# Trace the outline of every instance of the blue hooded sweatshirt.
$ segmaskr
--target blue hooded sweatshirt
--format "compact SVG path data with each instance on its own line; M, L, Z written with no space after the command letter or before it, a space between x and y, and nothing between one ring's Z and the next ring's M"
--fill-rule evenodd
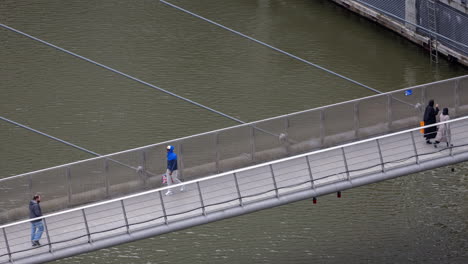
M174 146L171 146L168 152L167 153L167 169L171 171L171 172L178 169L177 166L177 154L173 152L174 150Z

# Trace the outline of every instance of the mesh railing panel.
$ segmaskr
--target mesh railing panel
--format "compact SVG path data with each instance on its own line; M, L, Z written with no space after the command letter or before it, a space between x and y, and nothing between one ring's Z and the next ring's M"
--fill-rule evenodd
M419 125L419 123L422 119L424 109L426 102L423 101L423 88L416 89L411 89L412 95L406 95L406 93L402 91L396 92L389 95L391 98L391 130L394 131L405 129Z
M76 164L75 164L69 168L70 173L71 197L71 204L81 204L87 202L105 199L108 195L106 192L107 182L105 180L109 178L108 171L106 171L106 165L105 158L99 158Z
M67 177L67 172L65 168L58 168L52 170L38 173L31 177L32 183L31 190L41 190L43 198L47 200L54 201L53 208L55 210L67 208L69 204L69 199L68 195L70 186ZM28 199L32 199L31 195Z
M295 153L301 153L305 152L322 147L321 136L321 110L314 110L316 111L311 111L295 114L288 116L287 139L291 141L292 145L290 152Z
M253 125L257 128L254 131L254 142L255 148L254 161L257 163L267 161L284 157L288 155L287 141L287 137L279 137L282 135L286 135L287 119L284 117L274 119L265 121L257 122Z
M251 137L253 129L251 126L242 126L220 132L218 134L218 143L217 147L219 158L219 168L220 172L232 170L250 165L253 163L253 152L254 148L252 137Z
M32 194L31 184L33 175L27 175L23 177L12 178L7 181L0 181L0 209L1 215L0 219L4 222L11 221L25 216L28 212L28 201L32 198L33 192Z
M426 99L429 100L434 99L439 106L441 110L446 107L449 108L450 112L453 113L455 108L455 86L457 82L456 80L451 80L453 81L449 81L428 86L425 88L426 94Z
M147 187L147 176L139 172L136 168L143 167L145 157L143 155L143 151L136 151L132 152L127 152L109 156L108 160L105 160L108 179L108 197L118 197L144 189Z
M355 102L350 102L342 104L331 107L324 108L324 122L325 137L324 142L325 146L330 146L335 145L339 142L347 142L352 140L356 138L355 115Z
M388 97L380 96L361 100L358 105L358 114L359 136L365 138L371 135L375 135L380 134L388 130L388 111L387 111L389 103L388 101Z
M184 171L183 178L186 180L192 179L213 174L218 171L216 161L217 154L216 153L216 135L214 134L201 135L203 136L189 138L180 143L182 149L175 149L176 153L181 154L178 161L179 165Z

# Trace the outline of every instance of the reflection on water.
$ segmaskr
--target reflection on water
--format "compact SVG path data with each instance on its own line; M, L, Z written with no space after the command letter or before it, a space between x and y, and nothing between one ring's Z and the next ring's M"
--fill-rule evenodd
M369 91L155 1L90 0L50 1L4 0L0 8L0 22L245 121L252 121L370 95ZM468 243L466 194L467 186L466 164L455 166L455 173L442 168L348 191L341 200L331 196L321 197L317 206L305 201L219 222L58 261L64 263L307 263L313 262L342 263L382 262L387 263L462 263L467 261ZM8 31L0 28L1 91L0 102L1 115L102 154L158 142L233 125L234 122ZM195 1L181 0L174 3L217 22L382 91L387 91L466 74L467 70L442 60L438 66L432 66L425 51L394 34L325 0L259 0L203 0ZM0 123L0 168L4 177L91 157L79 151L4 123Z

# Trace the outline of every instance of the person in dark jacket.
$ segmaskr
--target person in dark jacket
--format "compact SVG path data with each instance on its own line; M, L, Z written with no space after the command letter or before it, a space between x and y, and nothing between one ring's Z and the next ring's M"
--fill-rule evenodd
M439 112L438 104L435 105L435 110L434 107L434 100L430 100L425 110L424 117L424 124L425 126L433 124L437 123L436 118L436 117ZM432 127L425 128L424 131L424 136L426 139L426 143L428 144L432 144L430 140L431 139L435 138L437 134L437 126L430 126Z
M167 151L167 168L166 172L167 182L168 186L172 185L174 181L177 183L181 183L181 182L178 178L177 155L174 151L174 146L169 145L166 149ZM169 190L166 193L166 195L172 195L173 193L171 189L167 189ZM180 191L184 191L184 186L182 186L180 190Z
M39 220L35 220L31 221L31 238L32 246L40 246L40 245L39 241L41 237L44 230L44 225L43 227L42 219L37 219ZM39 194L35 194L29 204L30 219L36 218L42 216L42 213L40 205L41 197Z

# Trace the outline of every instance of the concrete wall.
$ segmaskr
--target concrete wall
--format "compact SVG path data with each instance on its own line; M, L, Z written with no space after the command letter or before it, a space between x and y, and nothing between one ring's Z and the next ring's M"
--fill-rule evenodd
M417 27L411 24L417 24L417 13L416 4L417 0L406 0L405 7L406 5L405 11L405 15L404 19L411 23L406 23L405 26L409 29L413 31L415 31Z
M429 33L409 23L413 23L424 27L428 27L428 21L427 0L398 0L394 1L374 0L360 0L360 1L376 7L392 14L402 19L406 20L406 23L400 20L382 13L354 0L330 0L350 10L380 24L385 27L397 33L415 43L427 49L430 47L430 40ZM440 0L437 4L437 19L437 33L461 43L468 45L468 5L461 0L456 1L452 0ZM437 47L439 54L446 57L451 61L456 61L468 67L468 49L453 42L438 37L439 43Z

